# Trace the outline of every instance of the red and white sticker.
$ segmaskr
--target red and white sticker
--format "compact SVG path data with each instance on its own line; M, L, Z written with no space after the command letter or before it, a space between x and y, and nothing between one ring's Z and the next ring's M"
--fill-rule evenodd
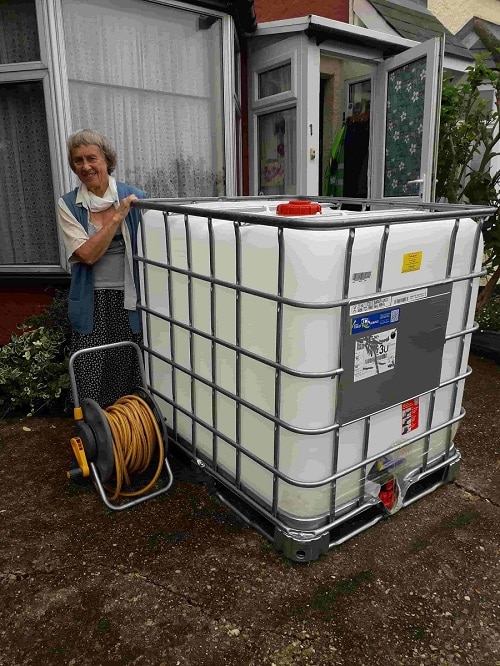
M419 399L417 398L402 403L402 435L404 435L415 430L419 427Z

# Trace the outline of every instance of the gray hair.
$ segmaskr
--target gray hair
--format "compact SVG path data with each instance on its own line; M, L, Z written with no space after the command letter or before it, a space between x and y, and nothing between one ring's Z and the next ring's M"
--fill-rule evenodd
M67 139L67 144L69 165L73 170L72 153L73 150L83 145L97 145L107 163L108 170L108 174L112 173L116 166L116 153L106 137L99 132L89 129L84 129L76 132Z

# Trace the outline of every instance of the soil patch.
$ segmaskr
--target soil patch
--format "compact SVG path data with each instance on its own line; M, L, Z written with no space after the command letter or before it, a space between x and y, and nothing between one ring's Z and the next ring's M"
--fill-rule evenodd
M71 418L30 418L0 424L0 664L7 666L56 665L254 666L319 665L387 666L454 665L500 666L500 383L499 368L494 362L472 357L473 375L467 380L464 402L467 413L455 440L464 458L459 478L307 566L284 560L260 535L231 514L177 458L173 460L175 482L169 495L119 514L107 510L93 489L75 485L64 477L71 459L69 441L74 432Z

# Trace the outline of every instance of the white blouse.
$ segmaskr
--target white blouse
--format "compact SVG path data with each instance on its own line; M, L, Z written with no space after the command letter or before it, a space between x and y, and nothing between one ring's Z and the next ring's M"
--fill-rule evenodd
M75 251L89 239L89 235L71 212L61 197L58 202L58 220L67 253L67 258L70 264L79 261L73 256ZM124 219L121 225L121 230L125 244L126 261L124 271L124 308L130 310L136 310L137 296L133 275L133 259L131 241L127 225ZM119 207L119 201L115 178L109 175L109 186L103 198L110 198L115 209ZM89 222L88 193L86 185L82 183L76 197L76 205L86 208Z

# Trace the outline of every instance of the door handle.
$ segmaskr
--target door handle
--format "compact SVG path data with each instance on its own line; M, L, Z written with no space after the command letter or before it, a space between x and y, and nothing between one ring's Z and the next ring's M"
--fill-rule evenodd
M419 186L419 195L420 199L423 199L423 192L425 180L425 174L423 174L420 178L407 181L407 184L418 184Z

